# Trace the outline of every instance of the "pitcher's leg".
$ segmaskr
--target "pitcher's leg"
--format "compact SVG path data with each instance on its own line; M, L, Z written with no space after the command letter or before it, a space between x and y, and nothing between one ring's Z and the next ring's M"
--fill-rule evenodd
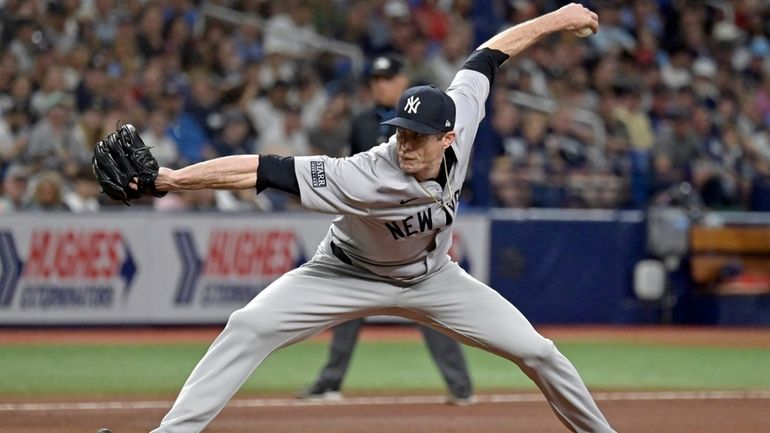
M470 276L458 266L452 264L441 270L435 277L404 294L399 302L427 315L426 324L433 322L464 339L470 343L513 361L538 385L559 419L573 432L584 433L610 433L614 432L597 406L575 368L557 349L551 341L539 335L523 315L497 292Z
M332 340L330 344L328 361L324 367L315 383L314 388L335 391L339 391L343 380L347 371L351 357L356 346L360 330L365 320L360 318L343 323L332 328Z
M194 369L188 378L171 409L154 432L181 433L200 432L215 417L253 371L264 359L290 336L275 332L275 324L261 322L260 317L269 318L269 314L264 307L238 310L231 315L225 328L212 344L207 352Z
M418 325L424 337L427 346L446 383L450 393L454 398L461 399L468 399L473 393L472 384L465 358L459 343L446 335L423 325Z
M258 295L246 306L231 315L225 328L195 368L187 380L174 404L154 433L199 433L218 414L227 402L254 370L268 355L278 348L300 340L331 326L356 317L365 310L389 305L393 302L387 288L371 284L363 291L359 280L336 274L333 269L307 265L283 275Z

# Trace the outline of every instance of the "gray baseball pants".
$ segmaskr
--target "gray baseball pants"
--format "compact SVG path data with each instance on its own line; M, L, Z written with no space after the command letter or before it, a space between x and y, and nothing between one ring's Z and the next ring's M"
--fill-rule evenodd
M574 367L556 348L552 342L538 334L524 316L497 292L470 276L456 263L449 262L423 281L407 286L363 278L361 271L330 256L318 254L311 261L277 279L243 308L232 313L226 326L191 373L174 404L154 433L196 433L202 431L221 410L259 364L273 351L304 339L341 322L368 315L387 314L397 315L416 320L466 342L513 361L540 388L556 415L571 431L579 433L614 433L598 408Z

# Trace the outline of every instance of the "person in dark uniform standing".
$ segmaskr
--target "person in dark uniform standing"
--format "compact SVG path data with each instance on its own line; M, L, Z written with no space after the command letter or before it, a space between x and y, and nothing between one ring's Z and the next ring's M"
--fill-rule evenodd
M380 123L395 118L395 108L400 96L410 85L410 79L406 72L404 63L401 58L395 55L388 55L375 58L371 65L369 76L369 85L374 102L373 106L359 114L353 121L350 139L350 155L366 151L379 144L387 141L396 131L396 127Z
M375 105L359 114L353 121L350 140L350 155L364 152L381 143L385 143L396 131L396 127L381 123L395 118L396 106L402 93L409 87L410 83L403 60L395 55L385 55L373 59L369 74L369 83ZM340 389L361 329L365 319L356 319L334 327L328 360L314 383L298 395L300 399L327 399L332 400L341 398ZM447 385L449 393L446 403L457 405L468 405L474 402L472 384L465 359L459 343L445 335L423 325L419 325L429 350Z

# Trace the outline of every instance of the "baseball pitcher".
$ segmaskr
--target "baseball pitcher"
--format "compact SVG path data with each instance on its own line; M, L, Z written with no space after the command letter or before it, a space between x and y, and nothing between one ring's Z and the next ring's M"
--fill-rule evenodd
M538 334L524 316L497 292L467 274L447 256L462 182L465 178L474 139L496 71L505 62L545 36L556 31L569 31L581 35L598 30L598 15L578 4L571 4L497 34L472 53L446 92L428 85L407 89L399 100L396 117L386 122L398 130L388 141L368 151L344 159L320 156L285 158L268 155L234 156L215 159L176 170L156 167L133 129L124 127L97 145L93 168L108 193L126 201L143 194L157 195L177 190L275 188L297 194L305 208L338 215L311 261L277 279L243 308L232 313L224 329L191 374L156 433L199 433L220 411L257 366L276 349L301 340L350 319L377 314L397 315L418 321L466 343L511 360L536 383L563 424L572 432L613 432L572 364L560 353L551 341Z

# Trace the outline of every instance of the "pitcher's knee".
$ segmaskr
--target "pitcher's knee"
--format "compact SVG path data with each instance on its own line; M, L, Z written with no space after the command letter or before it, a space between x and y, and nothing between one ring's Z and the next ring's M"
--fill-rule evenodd
M238 333L241 338L256 340L271 335L275 334L278 321L268 312L263 313L255 311L254 309L238 309L230 315L226 326L229 332L233 332Z
M522 363L528 367L536 370L542 366L549 365L554 362L555 359L561 355L554 343L550 340L544 338L541 344L540 344L529 353L521 358Z

